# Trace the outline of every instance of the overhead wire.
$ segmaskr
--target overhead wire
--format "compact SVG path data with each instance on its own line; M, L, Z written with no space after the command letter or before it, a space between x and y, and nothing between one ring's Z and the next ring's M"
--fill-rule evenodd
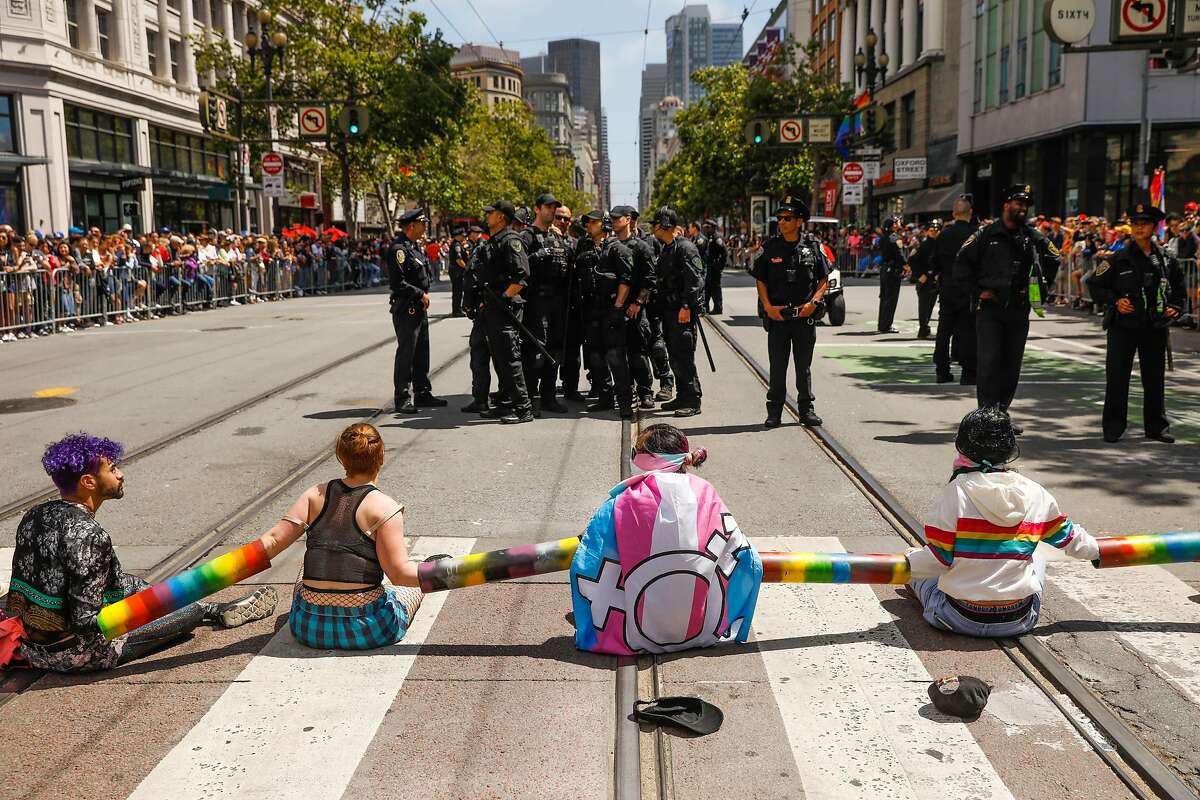
M492 38L496 42L497 46L503 48L503 44L496 36L481 14L478 11L471 0L466 0L468 5L479 20L487 32Z
M449 25L458 37L465 43L468 41L459 30L448 15L440 9L435 0L429 0L431 5L442 17Z

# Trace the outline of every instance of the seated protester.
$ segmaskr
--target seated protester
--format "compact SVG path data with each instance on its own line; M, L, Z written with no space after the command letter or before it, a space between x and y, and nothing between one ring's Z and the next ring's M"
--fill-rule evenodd
M708 458L706 449L690 451L687 437L672 425L654 424L641 431L632 453L633 466L641 472L612 488L607 501L596 511L580 541L569 572L578 649L622 655L674 652L734 640L744 642L749 633L763 571L761 561L712 485L687 471L700 465Z
M1040 485L1007 467L1019 454L1009 414L992 405L969 412L961 421L955 444L958 451L950 481L925 526L927 545L906 553L911 570L910 587L923 604L925 621L936 628L979 637L1019 636L1033 628L1039 616L1045 568L1044 556L1035 551L1039 542L1049 544L1078 559L1093 560L1100 556L1096 539L1061 513L1054 498Z
M370 424L360 423L347 427L338 437L334 452L346 471L345 477L308 488L273 528L260 538L271 559L307 532L304 568L294 593L289 626L294 637L305 646L320 649L370 649L394 644L403 638L424 596L418 587L417 564L409 560L403 521L404 506L378 490L374 485L384 461L384 445L380 433Z
M138 658L179 640L203 622L215 622L229 629L271 615L275 607L275 588L266 585L245 597L230 603L197 602L110 642L101 634L96 620L101 607L149 587L143 579L124 573L109 535L94 518L103 502L124 497L124 477L118 466L124 452L117 442L80 433L49 445L41 461L62 497L39 504L24 514L17 531L6 613L21 620L25 636L19 652L31 667L58 672L83 672L107 669Z

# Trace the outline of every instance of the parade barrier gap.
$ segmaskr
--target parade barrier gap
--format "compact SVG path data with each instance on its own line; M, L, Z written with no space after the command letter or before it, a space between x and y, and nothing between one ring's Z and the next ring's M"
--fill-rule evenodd
M261 542L256 541L101 609L97 622L107 640L120 636L267 569L271 563ZM417 568L421 590L429 593L568 570L580 542L576 536L549 542L526 545L421 563ZM909 564L904 554L761 552L764 583L905 584L910 580ZM1098 538L1099 558L1091 563L1099 569L1200 561L1200 531L1193 531Z

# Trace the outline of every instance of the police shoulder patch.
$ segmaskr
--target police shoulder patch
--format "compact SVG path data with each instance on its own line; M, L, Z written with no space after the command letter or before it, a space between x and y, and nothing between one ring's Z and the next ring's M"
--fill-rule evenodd
M1053 256L1056 257L1060 256L1060 252L1052 241L1047 240L1047 245L1049 253Z
M970 235L965 241L961 247L965 247L973 243L976 239L979 233L977 232Z
M396 249L396 262L400 265L404 264L406 257L405 251L402 249Z
M1110 264L1106 259L1097 267L1094 274L1097 276L1101 276L1110 269Z
M520 253L522 250L522 245L520 239L515 237L509 239L510 246L514 252Z

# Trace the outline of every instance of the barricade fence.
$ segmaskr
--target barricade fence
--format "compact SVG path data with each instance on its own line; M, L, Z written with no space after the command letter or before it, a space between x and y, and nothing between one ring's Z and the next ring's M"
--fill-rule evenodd
M0 273L0 335L24 337L72 330L90 325L122 322L197 309L302 296L304 292L298 281L304 274L294 263L281 258L255 257L231 264L208 263L199 267L174 265L155 267L131 263L117 267L32 269ZM307 278L323 292L341 292L380 284L381 267L369 259L349 259L332 269L325 267L309 270Z

